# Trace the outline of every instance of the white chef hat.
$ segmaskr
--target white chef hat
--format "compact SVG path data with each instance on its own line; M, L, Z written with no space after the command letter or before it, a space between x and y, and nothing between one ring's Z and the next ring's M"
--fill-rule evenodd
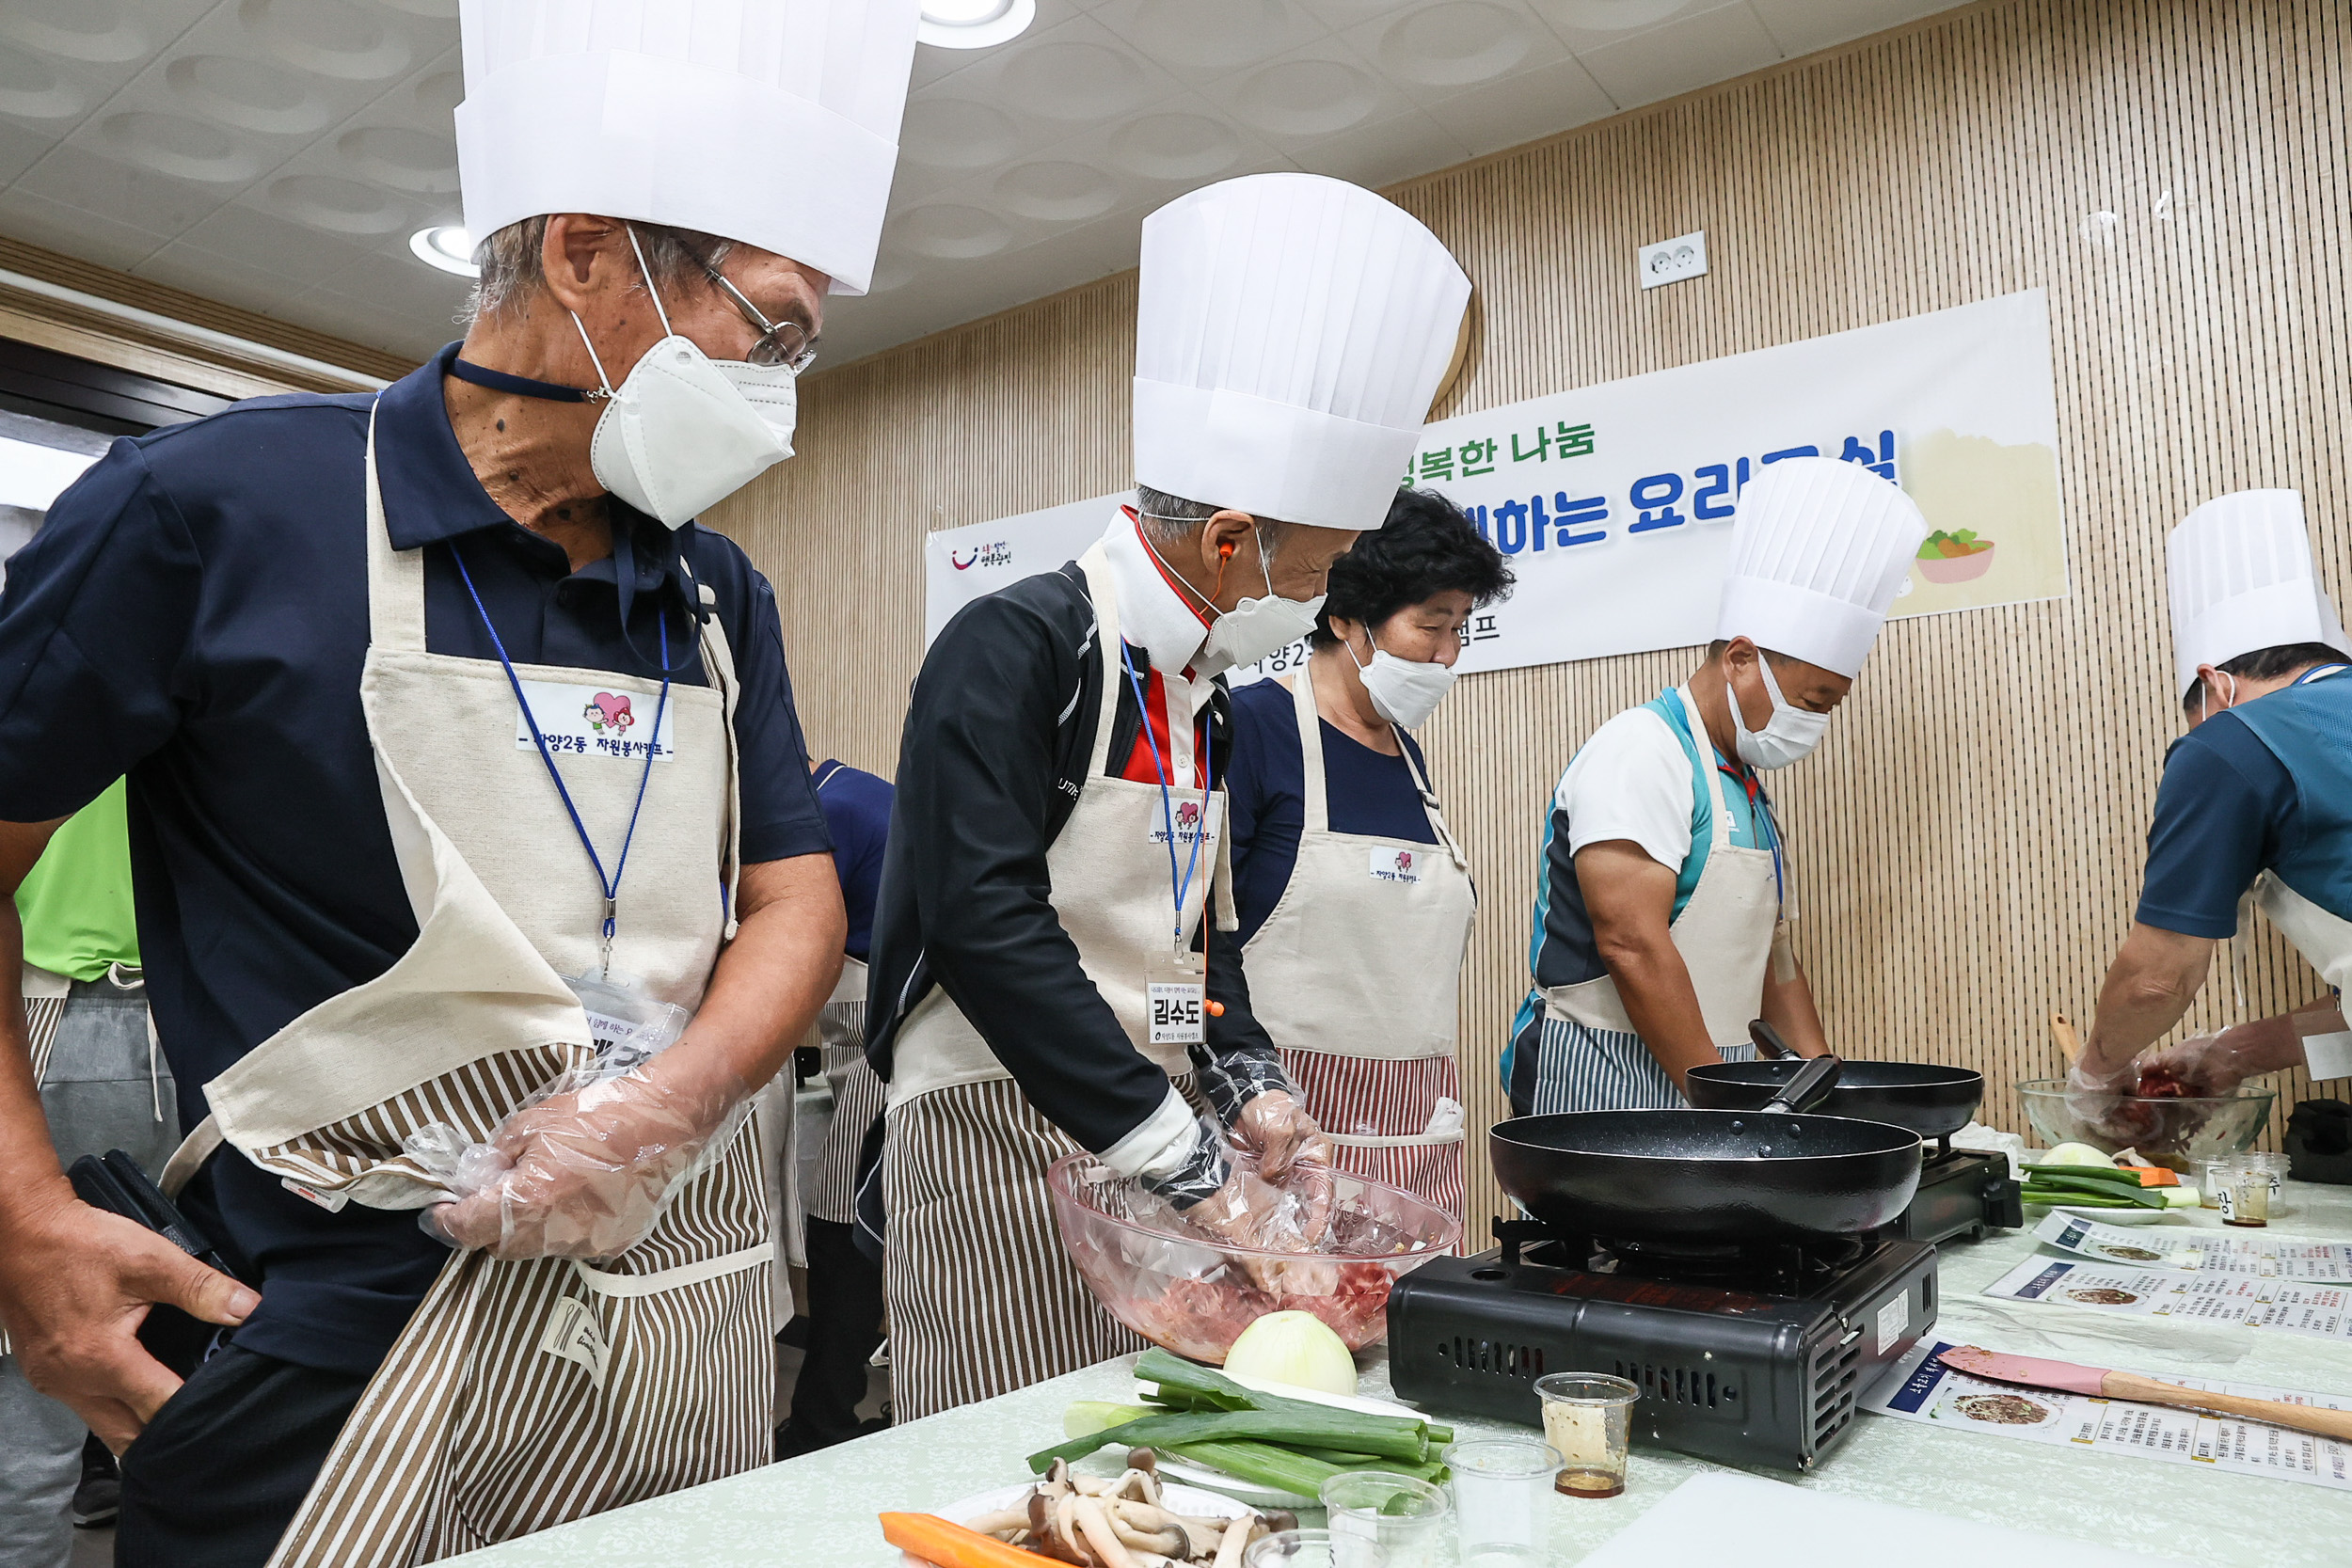
M2218 665L2257 649L2300 642L2323 643L2352 654L2333 604L2316 579L2300 494L2293 490L2261 489L2227 494L2198 506L2169 534L2167 550L2177 689L2185 697L2203 664Z
M1731 565L1724 589L1716 635L1720 641L1744 635L1759 646L1851 677L1857 676L1929 528L1918 508L1898 486L1857 463L1811 456L1768 464L1740 495L1733 526Z
M761 247L829 274L834 293L863 293L869 283L892 177L919 14L919 0L459 0L466 97L454 116L467 229L477 242L507 225L543 214L579 212L700 230Z
M1136 478L1139 483L1184 498L1279 520L1362 531L1382 526L1456 342L1471 285L1440 242L1420 222L1383 198L1345 182L1304 173L1268 173L1222 182L1184 196L1150 214L1142 228L1134 412Z

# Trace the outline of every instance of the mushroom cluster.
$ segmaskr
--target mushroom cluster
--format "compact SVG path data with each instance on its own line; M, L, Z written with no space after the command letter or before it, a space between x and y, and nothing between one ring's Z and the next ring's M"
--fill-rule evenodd
M990 1513L969 1522L972 1529L1044 1557L1086 1568L1239 1568L1247 1544L1270 1531L1295 1527L1295 1516L1279 1513L1268 1516L1248 1513L1232 1520L1179 1514L1163 1506L1153 1450L1143 1447L1130 1451L1127 1469L1116 1480L1074 1475L1065 1460L1056 1460L1046 1477L1033 1486L1025 1506Z

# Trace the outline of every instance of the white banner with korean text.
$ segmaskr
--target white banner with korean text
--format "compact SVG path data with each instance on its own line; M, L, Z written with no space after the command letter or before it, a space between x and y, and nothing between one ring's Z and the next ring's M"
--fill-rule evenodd
M1824 455L1862 463L1903 486L1933 530L1892 611L1895 618L2062 596L2068 584L2046 296L2035 289L1937 312L1543 397L1430 424L1405 482L1447 495L1510 557L1518 583L1512 599L1480 611L1464 629L1463 672L1502 669L1704 643L1713 636L1736 497L1761 466L1795 455ZM1074 557L1110 523L1121 495L931 534L927 541L928 633L978 594ZM1265 661L1269 670L1295 664L1297 649Z

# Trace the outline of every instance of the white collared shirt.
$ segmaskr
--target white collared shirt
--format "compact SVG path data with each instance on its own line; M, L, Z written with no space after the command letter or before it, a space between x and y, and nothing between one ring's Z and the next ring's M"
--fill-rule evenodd
M1170 582L1167 570L1142 540L1138 520L1123 506L1115 516L1103 541L1113 568L1121 634L1125 641L1147 651L1152 668L1165 674L1180 674L1189 667L1205 641L1209 627L1199 606L1183 589Z

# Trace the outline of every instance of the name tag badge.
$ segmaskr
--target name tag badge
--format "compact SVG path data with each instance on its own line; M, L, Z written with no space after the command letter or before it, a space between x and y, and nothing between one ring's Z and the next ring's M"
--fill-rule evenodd
M1170 824L1172 819L1174 847L1181 855L1189 853L1196 842L1204 860L1215 848L1220 827L1219 797L1212 795L1206 802L1199 800L1175 800L1166 815L1155 805L1150 813L1147 843L1155 848L1170 844Z
M535 750L530 720L535 719L551 754L644 760L651 745L656 762L675 761L675 703L661 712L660 736L653 735L656 697L591 686L580 686L525 680L520 683L531 715L516 714L516 745L519 751Z
M1424 863L1432 849L1399 847L1376 847L1368 851L1368 873L1375 880L1410 885L1418 884L1422 879Z
M1153 947L1146 952L1144 967L1149 1042L1154 1045L1187 1045L1202 1043L1204 1036L1205 978L1200 955Z

